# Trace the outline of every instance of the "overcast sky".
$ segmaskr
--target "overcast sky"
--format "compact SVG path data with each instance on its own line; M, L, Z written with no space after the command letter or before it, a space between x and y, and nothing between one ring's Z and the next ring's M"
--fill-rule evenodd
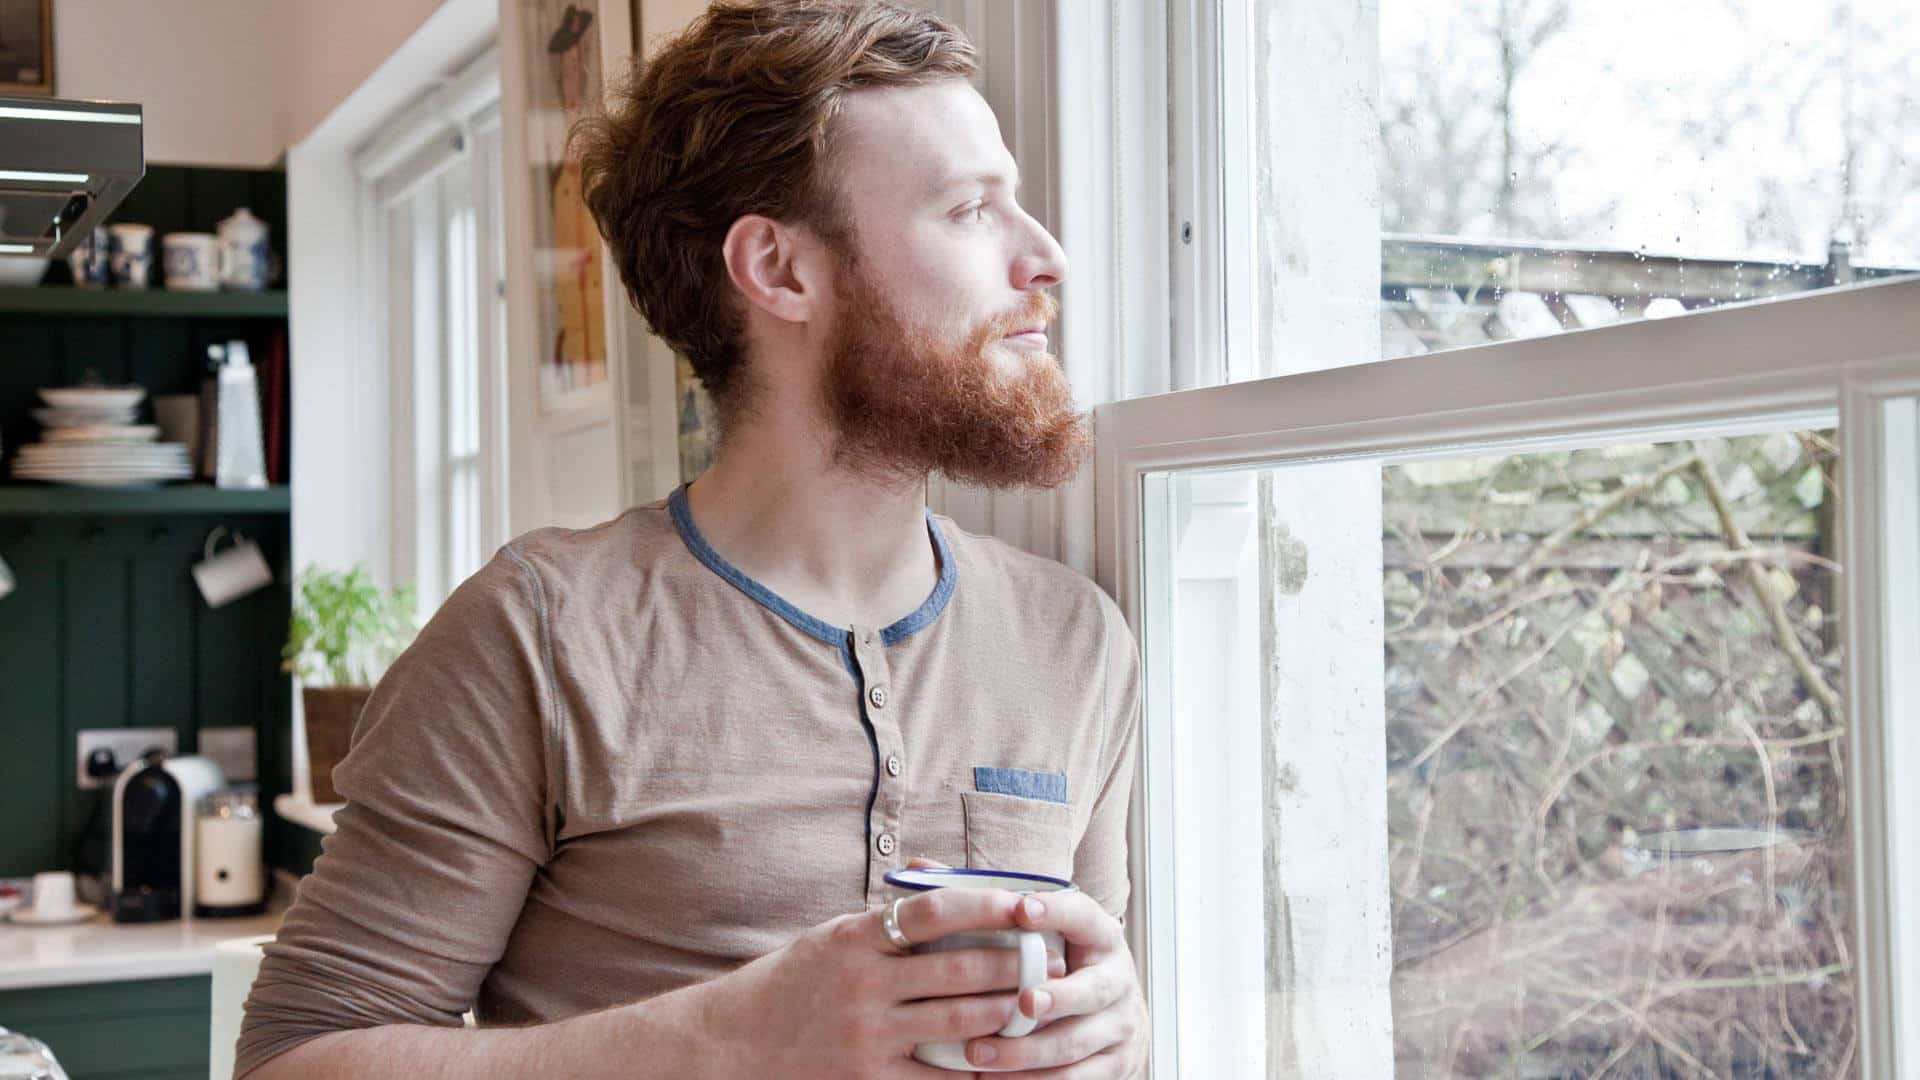
M1525 142L1536 147L1560 142L1570 148L1550 186L1556 209L1586 224L1580 239L1592 244L1674 254L1825 261L1827 242L1838 227L1860 233L1856 263L1920 265L1920 0L1574 0L1571 21L1533 59L1516 84L1515 124ZM1413 77L1423 46L1446 58L1438 77L1476 89L1470 97L1490 108L1498 85L1498 59L1486 27L1495 0L1381 0L1382 95L1422 97ZM1857 213L1850 224L1841 212L1848 87L1852 89ZM1498 167L1496 142L1488 171Z

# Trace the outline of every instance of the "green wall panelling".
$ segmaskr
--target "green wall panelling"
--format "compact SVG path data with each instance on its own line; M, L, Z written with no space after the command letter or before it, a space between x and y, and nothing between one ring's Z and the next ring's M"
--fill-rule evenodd
M290 789L291 767L283 733L290 724L291 683L277 668L289 606L286 515L236 515L0 517L0 553L12 567L20 587L0 608L0 774L0 790L6 790L7 829L0 830L0 877L71 866L74 848L93 813L111 814L106 789L83 792L74 787L76 735L82 728L172 726L182 752L193 752L202 726L253 725L258 732L257 765L264 800ZM258 541L278 583L219 609L207 609L189 575L210 530L223 525Z
M0 991L0 1025L32 1035L48 1044L73 1080L107 1080L208 1075L210 1032L210 976L186 977Z

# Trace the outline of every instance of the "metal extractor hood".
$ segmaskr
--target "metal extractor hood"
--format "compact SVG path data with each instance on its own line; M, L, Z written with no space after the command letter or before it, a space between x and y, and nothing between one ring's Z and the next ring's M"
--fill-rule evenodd
M137 104L0 96L0 255L62 257L108 215L145 174L142 108Z

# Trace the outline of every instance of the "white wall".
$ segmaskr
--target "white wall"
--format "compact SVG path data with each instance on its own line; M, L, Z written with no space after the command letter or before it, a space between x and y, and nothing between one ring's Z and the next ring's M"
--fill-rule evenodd
M662 38L676 34L707 9L707 0L636 0L640 41L645 52L650 55Z
M445 0L427 20L376 61L375 69L288 152L290 323L292 364L293 498L293 558L296 566L316 562L339 568L365 561L378 581L391 584L392 549L390 373L381 366L374 328L355 322L352 314L364 309L359 291L367 272L353 151L386 120L409 103L425 81L456 71L493 39L498 0Z
M291 147L309 135L443 5L438 0L279 0L285 16L280 20L286 47L286 87L280 119L282 146Z
M239 167L266 167L308 134L441 5L437 0L106 0L54 0L55 92L64 97L134 101L145 106L147 160L151 162Z
M146 157L151 162L254 167L272 164L287 144L281 136L280 108L284 87L276 16L280 4L248 0L56 0L54 7L55 91L61 97L131 101L144 105Z

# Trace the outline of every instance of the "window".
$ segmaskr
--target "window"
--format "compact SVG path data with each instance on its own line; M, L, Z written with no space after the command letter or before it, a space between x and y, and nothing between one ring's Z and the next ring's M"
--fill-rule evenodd
M502 174L497 64L491 52L446 83L425 108L405 116L358 156L362 175L371 185L376 247L385 255L378 271L393 378L395 579L416 583L422 616L430 612L506 538L504 368L499 355L505 341L500 180Z
M1906 119L1920 104L1912 57L1920 45L1920 13L1902 0L1836 0L1748 5L1611 5L1562 0L1474 0L1459 4L1380 0L1376 20L1351 3L1347 19L1306 20L1279 0L1182 0L1173 10L1186 31L1173 90L1189 133L1177 141L1175 177L1186 180L1176 208L1201 240L1175 250L1192 315L1195 385L1285 373L1310 364L1290 323L1305 319L1331 332L1368 327L1378 349L1344 354L1343 364L1537 336L1920 273L1920 136ZM1315 60L1343 57L1330 79Z
M1920 190L1912 132L1870 117L1912 102L1920 22L1892 3L1623 10L1564 2L1294 6L1257 0L1170 3L1175 387L1193 390L1098 408L1100 575L1132 617L1148 666L1137 939L1156 1025L1154 1076L1888 1076L1920 1054L1920 950L1893 912L1920 902L1912 859L1920 800L1889 781L1917 699L1908 657L1920 636L1920 489L1912 418L1920 385Z

